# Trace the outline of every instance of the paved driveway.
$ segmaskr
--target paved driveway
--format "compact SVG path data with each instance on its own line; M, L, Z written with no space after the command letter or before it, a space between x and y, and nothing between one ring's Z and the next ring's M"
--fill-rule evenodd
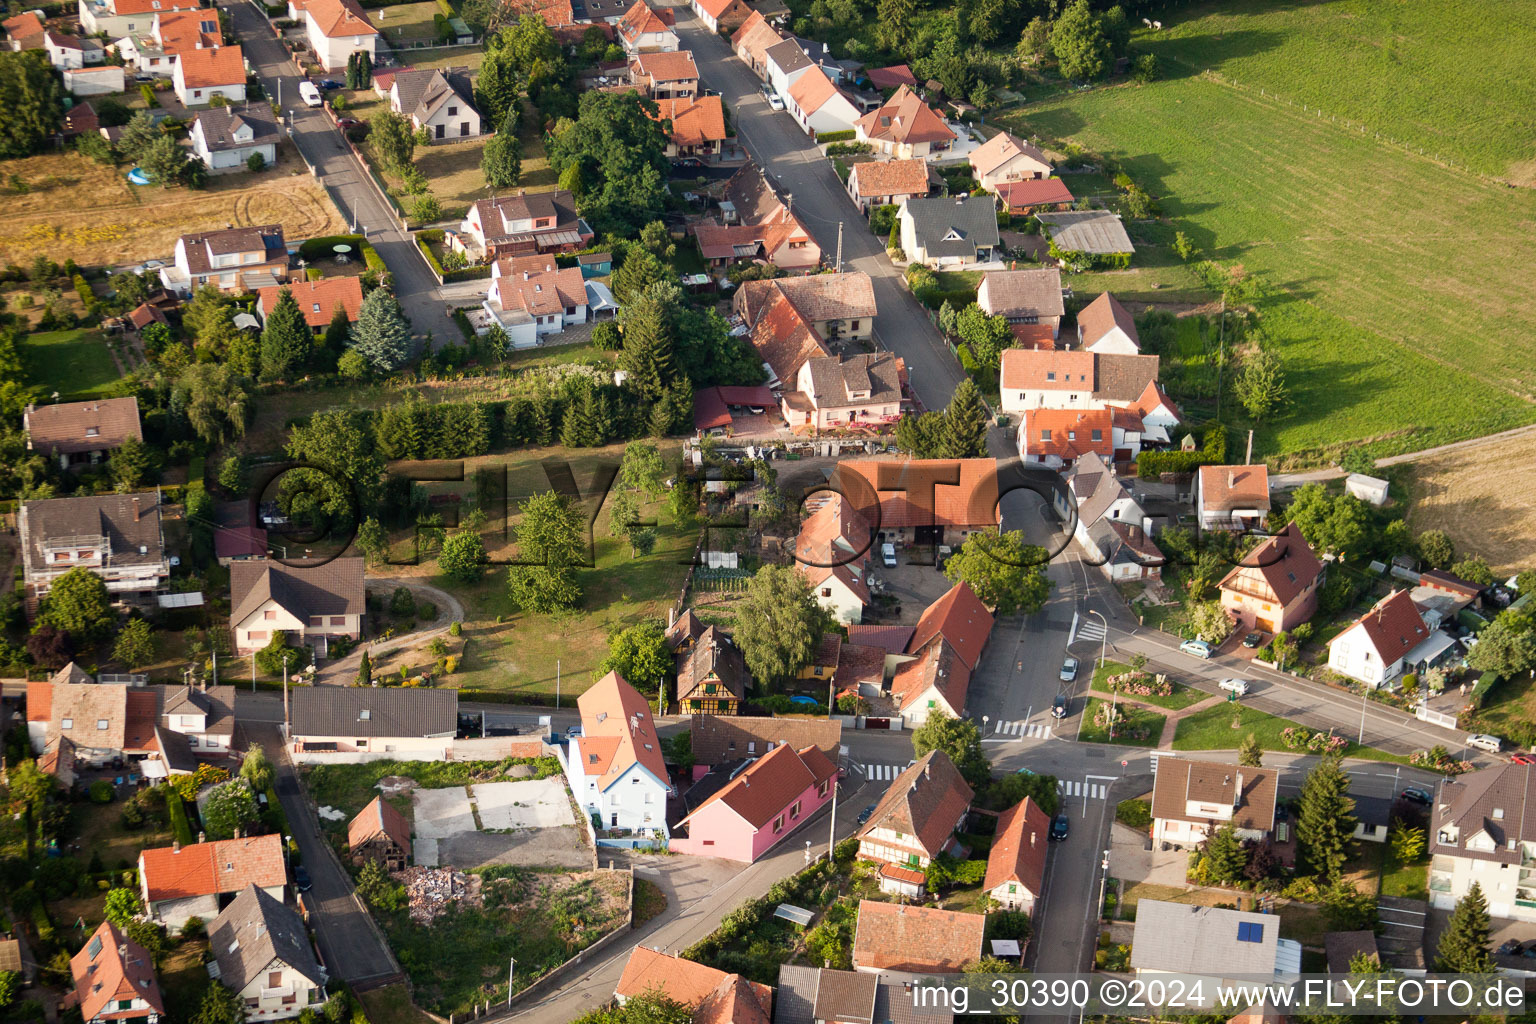
M686 6L676 6L677 30L684 47L692 50L705 85L723 95L733 116L738 135L757 164L769 172L792 197L792 207L816 239L829 263L835 259L841 225L843 269L864 271L872 277L878 309L874 327L885 347L905 359L914 390L927 409L943 408L963 374L919 304L899 282L899 273L885 255L884 240L873 236L826 159L788 113L772 111L762 95L760 79L731 52L727 43L703 26Z

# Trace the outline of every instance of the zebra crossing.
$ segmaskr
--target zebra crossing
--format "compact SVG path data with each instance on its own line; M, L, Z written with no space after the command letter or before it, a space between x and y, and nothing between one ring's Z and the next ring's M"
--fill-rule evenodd
M1078 623L1074 641L1087 641L1093 643L1098 643L1104 640L1106 633L1105 626L1095 617L1083 617Z
M909 766L905 765L877 764L860 764L860 768L867 780L887 782L892 781Z
M1019 720L1007 721L999 720L993 730L994 735L1018 738L1049 739L1052 734L1052 728L1050 724L1032 722L1025 720Z
M1070 798L1081 797L1089 799L1100 800L1105 799L1107 792L1106 784L1083 781L1060 779L1058 783L1058 788L1062 797Z

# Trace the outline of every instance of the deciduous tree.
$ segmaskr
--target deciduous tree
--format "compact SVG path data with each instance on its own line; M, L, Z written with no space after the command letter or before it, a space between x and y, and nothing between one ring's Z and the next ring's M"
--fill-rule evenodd
M438 559L440 571L457 582L466 583L476 582L483 576L489 560L479 533L473 530L461 530L448 536L444 542Z
M794 566L770 566L761 567L748 583L746 598L738 614L735 639L754 678L770 690L792 677L811 662L816 646L831 624L829 615L816 601L804 575Z
M259 743L251 743L240 768L240 776L254 792L263 793L272 788L275 780L275 770L264 749Z
M497 133L486 143L482 159L482 171L488 185L494 188L512 188L519 184L522 171L522 146L519 134L521 119L515 105L505 116Z
M646 223L659 218L666 209L669 166L665 153L667 141L653 101L632 92L591 91L580 94L578 117L557 122L547 145L551 165L564 182L564 175L573 167L581 185L577 204L597 231L631 235Z
M1050 45L1063 77L1075 81L1091 81L1102 77L1110 70L1111 42L1105 34L1100 16L1093 11L1087 0L1073 0L1063 11L1051 28Z
M76 567L64 573L54 581L41 605L38 621L55 627L80 640L95 640L104 637L116 621L107 589L102 578L84 567Z
M975 720L953 718L941 712L930 714L925 723L912 732L912 740L915 757L921 758L931 751L940 751L948 757L973 789L979 789L990 781L990 763L982 751L980 730Z
M154 634L148 622L144 619L135 617L129 620L119 633L113 647L113 658L131 669L135 669L154 660L155 654Z
M1050 593L1051 582L1043 572L1050 558L1043 548L1027 544L1022 531L999 532L995 530L973 531L960 548L946 563L943 574L953 582L964 581L981 601L1001 616L1036 612L1043 606Z
M120 928L125 928L132 919L142 913L143 908L139 893L132 888L114 887L107 892L104 907L104 917Z
M615 671L637 688L648 691L660 687L672 670L672 658L662 628L654 621L645 621L613 634L609 637L609 653L597 670L602 673Z
M43 49L16 52L0 51L0 157L15 158L41 151L60 128L63 108L59 81Z
M575 607L582 598L575 571L583 562L586 550L585 520L579 508L563 496L551 491L533 496L524 503L516 530L519 563L510 567L509 584L511 597L520 606L530 611L545 613Z
M383 109L369 119L370 128L368 138L369 144L386 167L397 172L402 172L410 166L416 143L410 123L404 116L389 109Z
M1240 370L1234 382L1235 393L1254 421L1263 421L1282 408L1288 400L1284 371L1279 356L1271 348L1261 348L1244 359Z

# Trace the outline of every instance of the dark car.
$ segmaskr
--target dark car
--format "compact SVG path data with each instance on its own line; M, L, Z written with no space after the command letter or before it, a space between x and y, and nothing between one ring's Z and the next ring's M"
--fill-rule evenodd
M1522 949L1523 943L1519 940L1515 940L1511 939L1506 941L1497 948L1496 953L1499 955L1518 955Z
M1069 817L1065 814L1057 814L1053 819L1048 837L1050 841L1061 841L1067 838L1069 831Z
M327 79L322 79L317 84L319 88L326 90L334 90L343 88L342 83L335 80Z
M1520 955L1526 958L1536 958L1536 939L1525 943L1521 948Z
M688 169L702 168L704 165L702 161L696 158L679 158L672 162L675 168Z
M877 809L878 803L872 803L862 810L858 816L857 821L860 825L867 823Z
M347 117L342 117L337 120L337 126L344 129L357 126L362 123L358 119Z
M1066 695L1058 694L1054 699L1051 713L1053 718L1058 719L1063 719L1068 714L1068 703Z
M1245 648L1254 649L1260 646L1263 639L1263 634L1256 632L1250 632L1242 639L1242 646Z
M295 864L292 869L295 888L300 892L308 892L313 884L306 868L301 864Z
M1418 786L1411 786L1404 789L1400 794L1401 799L1423 806L1429 806L1433 801L1433 795L1429 790Z
M1289 805L1285 802L1281 801L1276 803L1275 810L1275 820L1278 822L1284 822L1288 821L1290 816Z

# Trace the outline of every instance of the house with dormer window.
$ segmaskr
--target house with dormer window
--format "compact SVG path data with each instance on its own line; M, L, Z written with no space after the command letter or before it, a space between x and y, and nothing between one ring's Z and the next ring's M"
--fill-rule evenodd
M1475 882L1481 885L1491 916L1536 923L1536 766L1505 764L1445 779L1438 784L1432 812L1428 849L1431 859L1429 874L1430 901L1436 909L1452 910Z
M135 33L147 33L152 29L157 13L174 11L196 11L202 6L199 0L78 0L77 11L83 34L97 36L104 34L111 40Z
M1219 584L1221 606L1243 632L1255 630L1266 633L1287 631L1309 620L1315 612L1323 578L1323 566L1293 521L1281 532L1269 538L1241 559Z
M189 134L194 152L213 173L248 171L250 158L259 153L264 167L271 167L276 161L277 146L282 134L270 108L266 103L256 102L235 107L227 106L198 111Z
M730 636L715 626L708 626L678 662L676 698L682 713L736 715L752 681L742 654Z
M1393 681L1402 673L1412 651L1432 636L1433 632L1407 590L1399 590L1381 599L1352 625L1329 642L1329 668L1374 688Z
M284 632L290 643L306 643L315 648L317 657L325 657L329 640L338 637L359 638L365 605L363 558L341 557L313 567L295 567L265 560L237 561L229 565L232 609L230 618L237 653L249 653L268 645L276 631Z
M935 268L954 268L989 262L994 258L1000 243L994 200L986 195L937 198L911 198L903 205L898 213L899 235L903 252L909 260Z
M165 1005L150 955L141 945L129 938L110 921L102 923L80 951L69 962L75 989L67 999L70 1005L78 1005L84 1024L105 1024L109 1022L138 1022L156 1024L165 1013Z
M482 118L472 100L473 92L470 74L466 68L430 69L406 69L394 73L388 95L392 110L410 119L413 129L424 131L431 140L465 139L480 136L482 129Z
M550 192L530 193L520 190L515 194L494 199L476 201L459 229L468 241L470 255L489 261L507 255L574 251L590 243L594 236L592 230L576 213L574 197L570 191L558 189Z
M333 319L338 308L344 310L349 324L357 323L363 296L359 277L345 276L308 281L296 281L282 287L263 288L258 295L256 312L264 325L284 290L290 291L303 314L306 324L317 337L325 333Z
M1153 841L1192 846L1204 841L1212 831L1231 823L1240 839L1260 841L1268 836L1275 828L1275 810L1279 773L1277 769L1227 764L1166 756L1159 761L1152 802L1153 825L1151 834Z
M581 718L580 730L559 753L575 800L599 827L668 837L666 808L668 796L673 793L649 702L617 673L611 672L577 699Z
M188 297L204 284L213 284L225 292L247 293L280 283L288 279L288 255L282 225L272 224L259 226L227 228L180 236L176 244L172 265L160 269L160 282L167 290L182 297Z
M905 365L901 358L883 352L813 357L801 364L795 390L785 392L781 400L785 421L798 432L862 429L876 431L893 426L900 418Z
M246 1022L281 1020L298 1016L307 1008L315 1008L326 1002L325 987L328 977L318 961L305 924L297 912L253 883L245 888L208 926L209 952L214 960L209 973L242 1000Z
M927 754L907 768L890 785L867 822L856 833L859 840L858 859L878 863L882 890L914 897L924 894L928 864L942 852L952 852L958 844L953 834L965 821L974 793L945 752L935 750Z

